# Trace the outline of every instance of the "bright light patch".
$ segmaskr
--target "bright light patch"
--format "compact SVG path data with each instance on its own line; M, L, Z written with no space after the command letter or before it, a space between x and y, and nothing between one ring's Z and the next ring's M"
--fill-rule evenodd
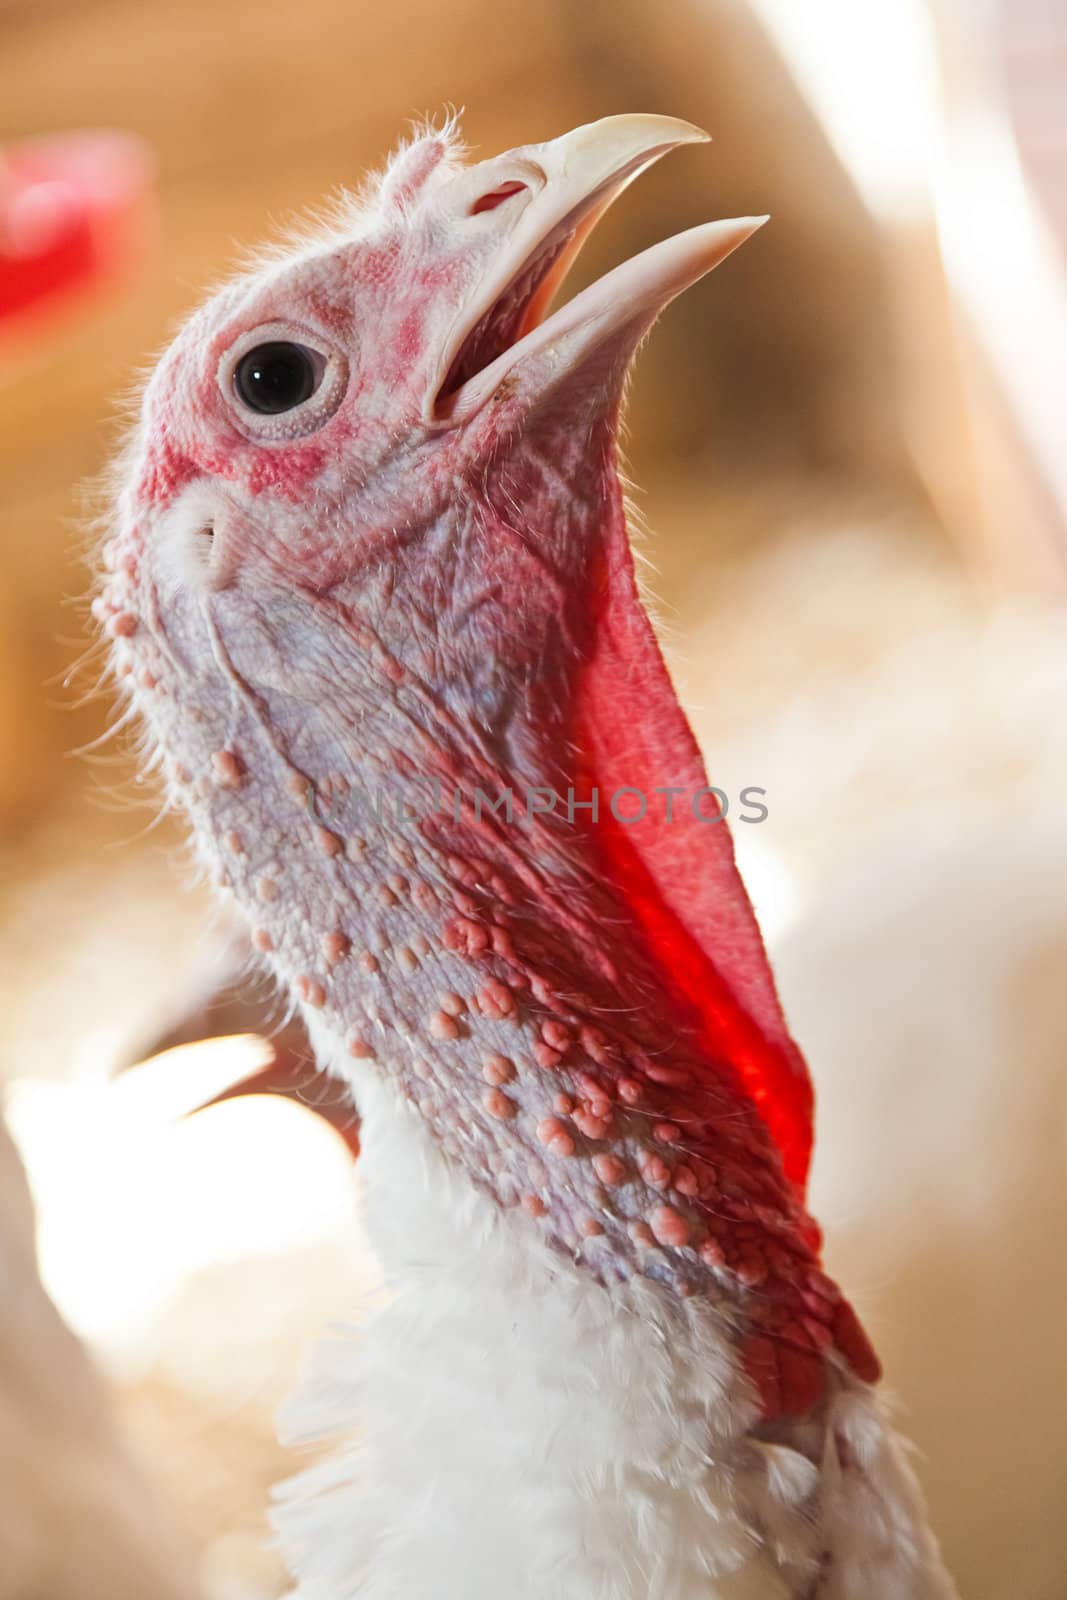
M735 858L766 943L771 948L796 919L801 908L801 893L799 884L782 856L754 838L751 831L738 828L734 835Z
M190 1276L212 1264L314 1243L350 1226L352 1214L352 1158L338 1136L316 1115L280 1097L245 1097L187 1116L189 1111L264 1064L264 1046L252 1038L215 1040L169 1052L110 1083L68 1085L18 1079L6 1097L9 1122L28 1172L37 1208L41 1280L73 1329L116 1355L134 1349L163 1305Z
M755 7L822 122L842 162L853 177L865 200L878 212L904 217L929 210L928 163L940 135L940 91L935 37L927 0L807 0L755 0Z
M936 165L934 183L939 236L950 281L1007 396L1045 484L1052 488L1059 506L1067 509L1067 455L1063 417L1064 372L1067 367L1067 288L1054 239L1026 183L1014 138L1002 114L988 106L975 107L954 123L942 160Z

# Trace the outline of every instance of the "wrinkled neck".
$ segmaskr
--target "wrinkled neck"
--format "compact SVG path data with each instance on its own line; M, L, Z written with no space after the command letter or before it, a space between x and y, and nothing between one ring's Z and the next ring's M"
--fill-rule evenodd
M533 672L511 674L512 698L476 718L467 695L419 653L441 646L440 618L416 613L402 656L380 657L355 611L330 598L352 641L333 683L293 721L283 689L267 708L275 830L257 829L238 865L238 892L254 916L257 940L333 1044L331 1060L346 1062L357 1100L367 1073L378 1073L421 1118L442 1155L503 1210L515 1210L542 1241L581 1264L601 1283L650 1278L677 1299L699 1291L719 1302L751 1301L750 1318L786 1320L798 1330L792 1387L809 1400L821 1382L821 1359L801 1316L831 1342L837 1295L816 1267L811 1226L800 1213L767 1130L725 1061L708 1063L697 1017L648 947L599 860L590 812L534 809L527 789L580 790L580 753L534 715L546 681ZM755 1337L770 1408L781 1403L776 1355ZM277 849L278 794L284 794L286 849ZM446 650L453 665L470 640L451 639ZM554 666L561 705L567 688L566 664ZM503 600L489 589L473 615Z
M586 473L535 445L499 464L482 492L455 497L449 508L397 530L396 548L325 592L287 583L221 590L200 603L211 668L202 692L183 691L190 729L170 723L172 699L151 702L167 743L211 751L208 772L190 773L191 810L204 850L249 916L254 942L344 1063L355 1091L375 1073L420 1117L440 1153L497 1206L603 1283L648 1279L677 1301L695 1293L742 1308L747 1354L769 1411L812 1405L823 1383L822 1347L852 1337L836 1292L817 1268L815 1230L801 1211L761 1112L739 1077L726 1028L733 1014L712 989L711 1030L699 1004L703 967L681 974L688 946L674 935L673 913L626 855L603 844L623 824L588 809L590 739L576 714L577 682L604 641L607 542L617 562L625 530L611 453L569 436L559 447L595 464ZM607 639L624 667L643 636ZM779 1353L781 1328L792 1329L788 1372ZM728 955L735 937L724 919L720 939ZM679 719L672 695L662 709Z

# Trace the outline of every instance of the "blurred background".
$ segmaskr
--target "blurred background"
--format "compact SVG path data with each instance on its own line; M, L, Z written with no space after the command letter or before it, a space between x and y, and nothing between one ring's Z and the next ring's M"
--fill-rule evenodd
M573 287L664 234L715 216L772 212L772 226L668 312L641 359L632 398L629 454L662 630L716 784L767 789L767 822L735 828L739 853L820 1098L814 1207L827 1226L830 1267L846 1278L884 1357L951 1566L969 1600L1061 1600L1067 1592L1067 1280L1061 1259L1067 1185L1067 614L1067 0L644 0L276 0L0 1L0 540L0 1072L9 1137L0 1124L0 1600L165 1596L268 1600L286 1587L265 1520L270 1486L301 1464L274 1444L273 1415L316 1332L357 1316L366 1267L353 1244L351 1154L327 1123L288 1099L245 1098L183 1116L266 1054L247 1036L190 1046L134 1067L162 1045L271 1026L270 997L238 986L213 1004L240 957L188 879L181 848L94 688L84 596L93 480L118 438L122 398L178 318L244 247L384 158L411 117L456 105L475 153L487 155L623 109L665 111L708 127L715 144L679 152L626 195L586 250Z

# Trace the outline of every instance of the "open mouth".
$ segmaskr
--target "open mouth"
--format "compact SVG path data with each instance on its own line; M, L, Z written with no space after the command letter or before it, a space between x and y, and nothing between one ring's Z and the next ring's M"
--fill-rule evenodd
M499 356L515 345L536 322L535 301L547 313L551 294L539 294L545 287L553 268L561 260L574 238L573 230L544 244L504 292L479 319L462 344L438 393L437 401L439 411L463 385L483 371ZM566 267L554 276L554 286L562 281Z
M439 381L431 391L427 422L439 426L455 426L468 420L500 387L506 375L540 353L551 356L548 366L554 374L571 370L594 345L630 327L635 343L665 304L741 244L767 218L750 218L705 224L654 245L604 275L550 315L553 300L591 230L631 181L659 158L682 144L703 141L707 136L689 124L657 115L610 117L529 151L511 153L543 176L543 185L503 236L481 292L465 312L442 353ZM509 202L529 186L513 180L491 186L471 207L471 214L498 210L507 227Z
M459 394L525 341L528 335L545 324L553 300L593 228L634 177L680 143L707 137L698 130L668 118L610 118L542 148L547 158L592 131L632 122L652 124L658 137L654 143L647 135L605 174L605 152L587 141L579 160L563 161L564 173L554 177L552 159L544 161L546 188L530 205L510 249L503 250L503 280L494 272L487 287L489 296L456 348L433 402L434 420L455 420ZM509 200L526 189L523 183L509 183L487 193L471 207L472 214L488 209L504 211ZM668 123L673 137L663 138L663 124ZM531 235L530 224L536 229L539 213L542 227ZM589 171L594 161L600 172Z

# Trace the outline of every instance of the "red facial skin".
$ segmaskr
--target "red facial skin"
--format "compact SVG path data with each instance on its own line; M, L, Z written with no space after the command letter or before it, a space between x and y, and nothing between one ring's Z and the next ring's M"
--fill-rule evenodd
M206 862L243 911L258 946L359 1091L360 1071L382 1070L477 1186L606 1284L642 1273L671 1297L705 1296L727 1310L767 1418L810 1413L840 1365L873 1382L879 1366L850 1308L820 1269L818 1230L801 1206L810 1145L811 1085L784 1023L725 825L698 820L688 806L707 778L636 590L615 458L619 395L640 327L625 328L561 372L551 353L516 369L472 419L451 429L424 420L443 344L506 225L508 200L477 210L469 175L439 142L409 151L359 233L224 291L181 335L149 387L99 609ZM301 438L250 439L218 374L235 339L274 324L294 325L348 362L347 388L332 414ZM523 797L542 788L581 803L599 789L602 811L534 812ZM648 815L632 826L611 817L608 797L625 784L647 795ZM515 794L512 822L472 803L477 791ZM418 798L416 815L375 814L376 796ZM666 788L681 789L686 818L667 819ZM508 176L487 171L486 194Z

